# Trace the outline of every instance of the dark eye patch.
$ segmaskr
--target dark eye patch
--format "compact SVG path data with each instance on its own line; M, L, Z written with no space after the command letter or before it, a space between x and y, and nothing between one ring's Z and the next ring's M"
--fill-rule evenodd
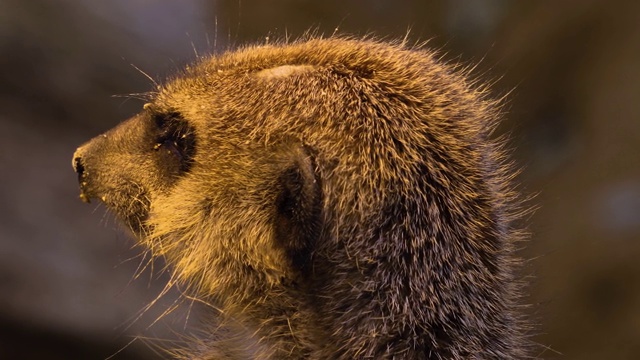
M172 113L156 114L152 115L153 121L155 125L157 133L155 142L153 149L157 151L163 150L171 154L180 162L180 171L187 172L191 168L196 151L196 143L195 130L181 114L177 112L170 112Z

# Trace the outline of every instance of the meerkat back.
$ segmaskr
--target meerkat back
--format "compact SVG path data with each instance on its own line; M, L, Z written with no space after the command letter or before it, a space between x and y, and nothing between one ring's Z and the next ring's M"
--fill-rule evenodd
M73 157L83 200L99 199L128 226L141 244L168 261L177 281L189 288L187 292L221 311L211 315L209 334L180 352L185 358L310 359L509 359L526 357L526 341L519 309L514 244L522 238L522 231L515 225L519 199L509 183L513 177L500 144L489 138L500 117L499 105L456 68L439 62L430 51L369 40L330 38L245 48L201 60L153 91L140 113L80 147Z

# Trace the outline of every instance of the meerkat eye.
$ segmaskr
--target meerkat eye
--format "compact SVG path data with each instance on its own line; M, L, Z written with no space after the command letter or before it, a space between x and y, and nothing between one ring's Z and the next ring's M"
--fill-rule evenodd
M157 114L153 115L153 119L156 129L156 135L153 150L169 154L177 159L180 163L180 171L188 171L192 164L196 149L196 144L195 132L192 126L177 112L163 114Z

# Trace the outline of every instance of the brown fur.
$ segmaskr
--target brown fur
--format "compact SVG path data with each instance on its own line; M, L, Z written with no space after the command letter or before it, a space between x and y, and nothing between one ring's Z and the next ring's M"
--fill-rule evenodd
M505 164L502 149L488 138L499 117L498 106L454 67L439 62L430 51L374 41L331 38L271 46L250 47L204 59L158 89L140 114L78 149L73 160L81 182L82 198L100 198L123 219L156 256L165 256L177 277L199 298L223 310L218 316L224 330L212 331L189 351L192 358L431 359L508 359L525 357L526 342L518 313L514 245L522 235L513 225L517 200L509 184L513 173Z

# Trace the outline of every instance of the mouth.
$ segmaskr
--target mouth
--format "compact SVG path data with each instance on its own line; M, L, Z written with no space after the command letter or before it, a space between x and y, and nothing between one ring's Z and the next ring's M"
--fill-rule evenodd
M79 197L82 202L89 204L91 203L91 196L85 191L82 183L81 182L80 188L80 192Z
M90 203L90 199L91 197L88 193L87 188L88 184L86 180L87 173L80 157L75 157L72 162L72 165L78 177L78 182L80 186L80 196L79 194L80 200L86 203Z

